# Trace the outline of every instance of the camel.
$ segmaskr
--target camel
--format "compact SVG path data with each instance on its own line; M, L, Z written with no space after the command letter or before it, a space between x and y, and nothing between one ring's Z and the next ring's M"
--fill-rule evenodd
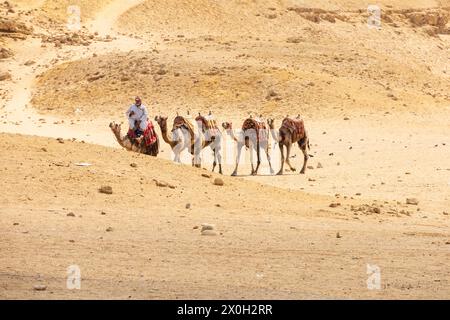
M269 153L269 141L268 130L267 130L264 122L254 119L251 116L244 121L241 132L237 138L235 134L231 122L226 122L222 123L222 127L226 130L227 134L230 135L233 140L237 142L237 149L236 164L232 176L236 176L237 174L242 148L245 146L247 150L250 148L251 167L252 167L251 175L257 175L261 163L260 150L262 148L264 149L269 165L271 174L274 174ZM254 168L253 159L253 150L255 150L257 155L257 164L256 169Z
M268 119L268 125L274 139L274 140L278 142L281 154L281 166L280 170L276 175L283 175L284 163L285 161L289 167L292 172L296 171L296 168L293 167L290 162L290 155L292 144L297 143L299 147L303 153L304 157L304 163L302 168L299 174L304 174L306 169L307 163L309 156L307 152L310 148L309 139L307 132L305 129L303 118L302 120L299 114L296 119L289 118L288 116L283 120L277 136L276 135L274 127L274 119ZM285 145L287 150L285 159L284 152L284 147Z
M124 136L121 135L121 124L117 124L113 122L109 125L116 139L121 146L127 150L152 156L157 156L159 152L159 139L155 132L154 135L154 139L155 141L149 144L145 138L141 139L137 139L131 138L128 134Z
M201 129L206 141L210 141L212 143L208 146L212 149L214 157L212 172L214 172L218 162L219 168L219 173L223 175L222 168L222 156L221 152L222 144L222 134L218 127L216 121L213 119L211 111L207 117L202 116L200 112L196 119L198 125Z
M185 118L177 115L177 116L174 120L171 132L172 136L169 138L167 124L167 117L159 116L155 117L155 120L160 127L163 139L171 148L174 153L174 162L181 163L181 154L186 148L193 157L192 160L192 166L200 168L201 166L201 150L212 142L206 142L202 134L195 134L195 129L193 124Z

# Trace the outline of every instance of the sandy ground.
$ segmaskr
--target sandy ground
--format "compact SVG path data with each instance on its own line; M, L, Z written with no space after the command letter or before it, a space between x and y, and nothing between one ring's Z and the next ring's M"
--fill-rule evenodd
M111 41L95 41L88 46L43 46L39 36L22 41L2 40L15 56L1 61L2 69L10 72L13 80L1 82L0 115L0 167L2 180L0 206L0 297L8 299L107 298L117 299L210 298L235 299L432 298L449 298L450 236L450 117L448 66L448 35L428 39L399 20L400 29L387 28L365 48L355 41L336 59L333 55L341 39L349 39L348 30L354 28L364 43L366 32L353 17L356 27L338 21L335 28L309 22L297 26L298 18L279 8L293 3L268 1L257 9L264 15L276 10L278 16L271 29L251 11L243 11L249 24L243 27L232 4L193 6L189 0L178 6L170 1L158 19L145 19L138 13L164 9L153 1L102 1L91 7L88 2L80 1L81 8L90 12L82 19L87 31L112 36ZM250 113L276 117L278 126L282 115L302 113L312 140L307 175L286 172L283 177L270 176L265 158L260 176L251 177L248 155L242 158L238 178L228 177L234 165L234 147L224 152L224 186L213 186L212 179L200 176L208 171L191 168L189 155L183 154L184 165L173 165L170 148L164 143L158 160L121 150L107 126L111 120L123 120L124 107L135 94L153 97L150 115L213 110L219 120L239 124ZM61 21L64 12L45 1L35 2L19 1L19 10L40 9L22 19L42 21L43 13ZM66 286L68 266L79 265L82 276L82 289L69 291ZM367 289L367 264L381 268L381 289ZM358 1L316 3L325 10L360 8ZM304 28L309 28L298 48L286 47L285 38ZM401 9L446 6L439 2L411 1ZM215 224L215 236L200 235L201 223ZM272 140L271 153L275 169L279 169L279 148ZM283 97L280 101L266 100L267 88L274 88ZM394 36L409 39L404 48L395 50ZM211 151L205 149L203 168L211 169ZM300 150L294 149L293 162L298 169L302 166ZM85 80L97 72L104 72L104 78L90 83ZM44 23L35 24L35 34L49 32ZM97 191L103 185L113 186L112 196ZM354 57L354 53L369 54L370 64ZM175 189L156 186L154 179L171 183ZM419 205L406 205L406 198L418 198ZM160 79L157 71L168 68L168 75ZM36 291L34 285L45 284L46 291ZM242 29L252 33L253 39L242 36ZM146 69L150 72L134 76L133 71ZM75 165L83 162L91 163L90 168ZM307 40L320 34L315 44ZM176 22L182 12L187 18ZM206 18L198 24L198 14Z

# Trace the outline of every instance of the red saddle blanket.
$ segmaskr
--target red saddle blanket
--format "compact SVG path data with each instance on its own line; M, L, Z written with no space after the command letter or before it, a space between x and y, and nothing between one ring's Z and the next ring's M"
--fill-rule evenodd
M287 128L293 133L301 137L302 137L305 135L305 131L304 122L302 119L297 119L285 118L282 123L282 127L283 126Z
M256 131L258 141L267 141L268 139L268 131L265 122L260 121L250 118L244 121L242 128L243 131L248 131L246 130L252 129Z
M156 142L157 138L156 131L155 133L154 127L151 121L148 121L148 124L146 129L143 134L145 144L148 146ZM128 135L131 139L135 139L136 137L136 133L132 130L130 129L128 133Z

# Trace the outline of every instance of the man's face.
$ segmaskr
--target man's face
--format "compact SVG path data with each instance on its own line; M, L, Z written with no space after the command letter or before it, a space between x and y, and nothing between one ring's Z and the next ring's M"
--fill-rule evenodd
M135 100L136 106L140 107L142 103L141 102L140 100L136 100L136 102Z

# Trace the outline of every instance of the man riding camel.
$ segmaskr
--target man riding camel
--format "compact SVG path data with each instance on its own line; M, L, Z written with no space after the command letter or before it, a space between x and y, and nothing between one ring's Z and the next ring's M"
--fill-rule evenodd
M148 125L148 112L146 106L142 104L142 101L140 97L135 97L135 104L131 105L127 112L125 113L129 121L129 125L130 131L134 132L136 139L142 136Z

